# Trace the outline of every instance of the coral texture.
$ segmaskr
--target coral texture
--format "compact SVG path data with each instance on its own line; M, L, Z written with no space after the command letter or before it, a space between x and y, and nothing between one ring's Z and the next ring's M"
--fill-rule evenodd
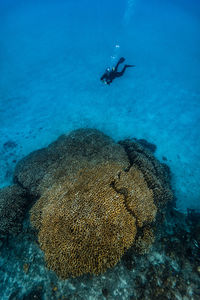
M102 162L110 161L117 162L119 161L124 163L124 167L129 166L129 161L125 151L121 146L117 144L110 138L101 132L94 129L80 129L73 131L68 135L62 135L54 142L47 147L33 152L18 162L14 174L14 182L24 187L34 196L41 196L45 189L51 186L55 181L63 176L71 175L88 164L95 165Z
M99 274L118 263L124 252L132 246L134 250L140 253L146 253L153 242L155 225L162 219L157 216L163 216L167 202L172 199L172 193L170 187L170 176L169 169L165 164L161 164L152 154L156 147L143 140L127 140L116 143L110 138L98 130L92 129L79 129L61 137L46 148L33 152L17 163L14 175L15 185L0 191L2 223L3 231L9 233L19 224L18 217L21 223L25 212L24 203L28 203L27 199L36 199L31 211L31 223L38 231L39 244L45 255L45 259L49 268L53 270L62 278L75 277L86 273ZM7 215L6 206L13 207L13 212Z
M152 153L149 149L151 144L147 144L143 142L141 144L140 140L132 139L133 140L127 139L118 143L123 146L130 160L130 164L136 166L142 173L149 188L153 190L153 195L156 206L160 208L165 206L168 201L172 200L173 196L170 185L170 172L169 167L165 164L161 163L154 157ZM143 146L146 145L146 147Z
M40 246L44 252L48 267L53 270L62 278L75 277L87 273L98 274L113 266L118 262L125 251L133 245L138 252L143 253L147 252L154 239L153 226L159 208L172 198L168 177L168 169L154 158L152 152L136 141L126 141L116 144L110 139L98 131L88 130L80 130L72 133L69 137L65 137L65 143L62 147L66 148L64 157L53 164L54 168L49 168L47 174L40 180L39 190L43 193L31 210L31 222L38 230L38 237ZM62 145L57 145L57 150Z
M41 197L32 210L31 222L39 229L39 242L45 253L45 258L49 267L55 271L60 277L65 278L72 276L78 276L84 273L91 273L98 274L113 266L118 262L124 251L132 245L136 234L135 218L126 209L123 195L117 193L110 184L117 176L121 169L121 165L108 163L106 164L100 164L96 167L83 169L77 176L77 180L73 182L66 180L59 185L55 185Z

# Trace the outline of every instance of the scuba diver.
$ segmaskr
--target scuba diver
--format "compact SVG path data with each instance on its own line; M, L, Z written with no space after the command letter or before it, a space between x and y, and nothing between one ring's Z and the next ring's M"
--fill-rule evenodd
M108 84L108 85L117 77L121 77L124 73L126 69L126 68L131 67L135 67L135 65L124 65L123 69L121 70L123 71L118 72L118 68L119 64L123 63L125 60L125 58L121 57L115 67L111 68L113 69L107 68L105 73L102 76L100 80L106 84Z

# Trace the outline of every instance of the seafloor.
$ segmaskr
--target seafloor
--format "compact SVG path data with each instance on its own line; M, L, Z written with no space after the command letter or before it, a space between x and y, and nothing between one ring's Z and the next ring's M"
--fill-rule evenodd
M151 299L160 300L198 300L200 295L200 214L194 210L188 210L187 214L180 213L176 208L176 200L170 190L170 172L167 164L161 164L152 156L157 147L144 140L131 140L121 141L118 145L101 133L92 129L81 129L67 136L63 136L47 148L34 152L19 162L13 176L14 186L0 190L0 281L1 285L0 294L0 299L9 300L19 300L77 299L84 300L88 299L147 300ZM44 258L44 253L39 249L44 242L33 227L34 221L42 227L45 223L43 206L46 202L31 212L32 224L30 222L30 207L42 196L49 197L45 190L53 191L53 186L61 188L64 183L71 180L70 174L78 167L83 173L85 169L95 168L95 177L101 165L105 169L107 164L114 168L116 162L124 161L126 167L126 154L128 158L129 167L117 174L119 179L129 173L131 166L144 173L139 178L145 178L154 194L154 203L157 207L157 215L154 221L145 217L143 225L137 225L137 234L134 242L115 267L110 268L101 275L87 274L74 278L65 276L65 280L61 280L55 273L47 268ZM65 217L65 221L60 229L67 232L69 213L62 210L59 218L53 218L57 213L55 208L67 192L64 188L57 199L54 193L50 201L54 201L56 206L50 206L50 223L46 231L48 248L54 257L56 249L51 247L51 243L58 240L57 247L62 251L60 244L67 233L61 234L53 227ZM106 193L102 199L98 185L102 187L101 178L97 176L97 181L87 184L81 183L81 209L91 210L94 192L93 185L98 183L97 190L98 210L93 216L98 221ZM126 218L133 214L139 224L140 215L136 215L137 209L133 211L127 207L127 181L117 184L116 179L105 186L109 195L109 189L117 191L117 195L124 195L124 201L127 212ZM81 251L82 243L79 238L75 243L78 254L76 263L73 267L78 269L71 274L76 274L82 260L81 255L88 255ZM73 207L77 208L77 197L79 191L78 186L73 197L72 215L76 214L75 222L82 215L73 211ZM92 236L98 239L101 234L97 226L96 236L91 234L96 228L89 220L90 237L87 243L91 243ZM146 203L145 194L140 194L138 205L143 207L141 213L151 205ZM85 205L84 193L89 189L90 206ZM151 235L145 239L145 232L149 232L153 230L155 238L153 245ZM78 227L74 227L72 239L79 233ZM104 219L105 224L97 223L100 228L110 225ZM59 257L55 256L53 267L59 262ZM82 237L85 241L86 221ZM81 175L73 177L73 181L78 181ZM122 223L116 223L121 233ZM88 180L90 173L86 173L84 180ZM134 183L132 193L138 190ZM129 225L125 219L125 223L124 231ZM71 264L71 259L66 263L64 258L63 264ZM113 242L114 233L110 234ZM111 198L111 206L115 205ZM66 206L71 197L67 198ZM53 239L49 239L50 233ZM117 197L114 201L119 202ZM41 215L42 220L38 223ZM104 251L108 251L107 246Z
M8 238L1 247L0 270L0 299L5 300L51 300L56 300L60 299L65 300L102 300L106 299L115 300L198 300L200 296L200 258L199 260L200 230L199 215L195 215L192 211L187 217L171 208L164 223L159 229L155 242L149 253L142 256L136 254L132 248L125 254L120 262L113 268L108 270L105 274L97 276L92 276L86 275L75 279L59 280L57 276L53 272L48 270L45 266L43 255L36 242L36 238L34 232L27 226L28 221L24 221L24 226L22 232L14 238Z

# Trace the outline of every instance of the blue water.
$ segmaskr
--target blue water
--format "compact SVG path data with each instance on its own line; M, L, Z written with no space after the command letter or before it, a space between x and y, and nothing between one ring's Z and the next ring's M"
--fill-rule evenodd
M34 1L8 0L0 0L0 68L1 72L0 91L0 186L11 183L15 162L32 151L47 145L63 133L67 133L73 129L81 127L90 127L100 129L116 140L131 137L144 138L157 145L156 155L161 161L165 156L172 172L172 182L177 198L177 208L184 211L188 208L200 208L200 93L200 6L199 1L162 0L134 0L107 0L96 1L86 0L66 1L62 0L52 1L38 0ZM123 77L117 79L109 86L103 85L99 79L107 66L113 66L120 56L124 56L127 63L136 65L136 69L128 69ZM8 141L14 141L17 146L8 154L2 146Z

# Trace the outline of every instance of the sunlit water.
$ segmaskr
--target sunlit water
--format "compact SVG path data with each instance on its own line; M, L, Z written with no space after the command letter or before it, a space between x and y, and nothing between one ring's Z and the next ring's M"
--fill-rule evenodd
M0 0L0 68L1 72L0 87L0 147L1 159L0 183L3 187L11 182L13 169L17 160L32 151L47 145L61 134L80 127L93 127L101 130L116 140L129 137L143 138L157 145L157 157L161 160L165 157L173 175L172 179L177 198L177 205L180 210L188 208L198 208L200 204L200 136L200 72L200 10L198 1L155 1L140 0L96 1L87 0L67 1L34 1ZM120 56L124 56L127 63L136 65L135 69L128 69L122 78L118 78L109 86L103 85L99 79L107 66L113 66ZM3 146L8 141L13 141L18 145L8 154Z

